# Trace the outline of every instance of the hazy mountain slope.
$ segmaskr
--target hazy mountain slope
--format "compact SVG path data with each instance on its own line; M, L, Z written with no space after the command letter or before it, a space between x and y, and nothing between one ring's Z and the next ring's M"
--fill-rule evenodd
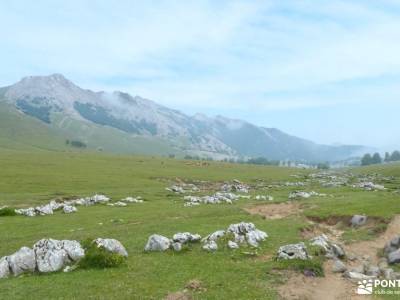
M212 118L202 115L188 116L178 111L159 105L152 101L118 91L111 93L90 91L80 88L59 74L55 74L48 76L34 76L26 77L12 86L0 89L0 98L31 119L35 120L60 139L68 138L82 140L92 149L121 153L175 154L194 153L210 156L262 156L270 159L337 160L346 158L362 148L358 146L337 147L318 145L312 142L288 135L276 129L262 128L241 120L235 120L219 116Z

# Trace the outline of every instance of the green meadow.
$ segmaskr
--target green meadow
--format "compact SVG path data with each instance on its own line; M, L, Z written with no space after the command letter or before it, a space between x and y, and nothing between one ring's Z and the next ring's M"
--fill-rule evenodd
M0 153L0 206L21 207L43 204L55 198L88 196L101 192L116 201L127 196L142 196L146 202L139 204L130 204L126 207L113 207L102 205L79 207L77 213L67 215L56 211L54 215L30 218L21 216L0 217L0 257L11 254L23 246L31 247L37 240L44 238L84 240L88 238L106 237L118 239L127 249L129 256L125 264L117 268L101 269L78 269L69 273L62 272L43 275L34 274L0 280L0 299L161 299L172 293L182 291L190 280L200 280L204 289L189 292L194 299L274 299L278 297L276 288L285 281L284 275L276 270L283 266L273 259L279 246L290 243L303 241L302 230L307 227L307 219L315 217L325 219L363 213L387 221L400 211L399 194L395 192L398 182L394 180L387 191L370 192L348 188L323 188L315 183L305 187L266 187L272 183L303 180L290 175L306 176L310 171L296 169L212 162L203 163L147 156L122 156L88 152L24 151L2 149ZM271 220L247 213L244 208L271 202L242 199L231 205L226 204L185 207L182 195L172 194L164 189L179 180L192 181L200 180L212 183L227 181L237 179L251 186L250 195L265 194L274 196L274 202L287 202L289 192L295 190L314 190L331 196L297 200L303 209L300 214L280 219ZM205 252L196 244L179 252L145 253L143 249L149 236L156 233L170 237L176 232L189 231L203 236L242 221L253 222L258 228L268 233L269 237L257 250L243 248L233 251L222 247L215 253ZM378 172L388 176L400 176L400 165L393 165L386 167L374 167L352 170L356 172ZM345 233L350 240L367 239L372 233L348 228Z

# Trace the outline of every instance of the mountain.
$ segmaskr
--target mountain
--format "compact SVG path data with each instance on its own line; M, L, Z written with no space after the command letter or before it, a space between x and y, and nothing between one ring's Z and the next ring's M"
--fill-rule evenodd
M0 123L0 144L7 144L7 141L18 140L21 145L26 144L33 147L62 149L66 147L65 140L73 140L85 143L89 148L118 153L173 154L179 155L192 154L217 158L238 156L253 157L266 157L270 159L284 159L314 161L332 161L345 159L363 150L363 146L334 146L320 145L313 142L289 135L277 129L260 127L245 121L226 118L222 116L210 117L200 114L189 116L146 99L118 91L110 93L93 91L80 88L60 74L54 74L49 76L29 76L14 84L0 89L0 116L4 119ZM30 134L24 139L18 139L17 136L24 136L28 127Z

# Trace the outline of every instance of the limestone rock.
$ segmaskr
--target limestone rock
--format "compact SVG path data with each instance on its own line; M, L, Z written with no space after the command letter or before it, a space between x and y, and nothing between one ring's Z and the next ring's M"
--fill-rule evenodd
M0 280L1 278L5 278L9 276L10 276L10 269L8 261L8 257L4 257L0 258Z
M73 206L68 205L64 205L66 206L63 206L63 212L66 214L73 213L77 211L77 208Z
M215 241L224 236L226 232L223 230L218 230L202 239L203 242L210 241Z
M348 278L353 281L356 282L360 281L361 280L375 279L377 277L365 275L362 273L355 272L351 271L347 271L344 273L344 277Z
M238 249L239 247L239 246L236 242L230 241L228 241L228 247L231 249Z
M149 237L149 238L144 250L147 251L165 251L170 248L171 244L170 240L167 238L163 236L156 234L154 234Z
M184 244L190 242L197 242L201 240L201 236L198 234L192 234L189 232L185 232L181 233L178 233L174 234L172 239L174 242L178 242Z
M400 249L397 250L392 252L391 251L388 255L388 260L389 264L393 264L398 263L400 262Z
M31 249L27 247L22 247L22 248L7 258L9 265L11 271L14 276L17 276L23 273L28 272L34 272L36 267L36 263L35 252Z
M42 239L33 245L33 249L35 252L38 271L42 273L53 272L61 270L68 261L67 253L62 247L61 242L56 240L50 239Z
M367 220L367 216L361 215L354 215L351 220L350 222L353 227L357 227L361 226L365 224Z
M302 243L295 244L291 244L283 246L280 247L278 251L278 259L299 259L306 260L310 258L307 252L307 250L305 244L301 242Z
M202 248L207 251L216 251L218 248L218 246L216 242L211 240L212 241L210 241L205 244L204 244Z
M172 247L174 251L178 252L182 250L182 244L179 242L174 242L173 244L172 242Z
M61 270L66 265L79 260L84 256L84 250L81 246L79 242L66 240L61 241L52 239L43 239L34 244L33 249L35 251L36 261L38 271L42 273L53 272Z
M338 273L342 273L346 271L347 269L346 265L341 261L336 259L334 262L332 269L333 272Z
M106 250L110 252L118 254L122 256L127 257L128 255L128 253L122 243L115 239L109 239L97 238L94 242L97 246L98 247L104 248Z

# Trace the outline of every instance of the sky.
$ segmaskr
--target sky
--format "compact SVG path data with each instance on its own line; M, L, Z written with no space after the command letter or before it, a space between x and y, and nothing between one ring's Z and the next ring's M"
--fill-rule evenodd
M0 86L10 85L25 76L61 73L83 88L108 91L119 90L144 97L188 114L202 113L211 116L219 115L245 120L260 126L279 128L286 132L324 144L361 144L388 151L400 146L399 128L400 92L400 0L354 0L338 1L334 0L218 1L185 0L175 1L106 1L64 0L40 1L0 0Z

